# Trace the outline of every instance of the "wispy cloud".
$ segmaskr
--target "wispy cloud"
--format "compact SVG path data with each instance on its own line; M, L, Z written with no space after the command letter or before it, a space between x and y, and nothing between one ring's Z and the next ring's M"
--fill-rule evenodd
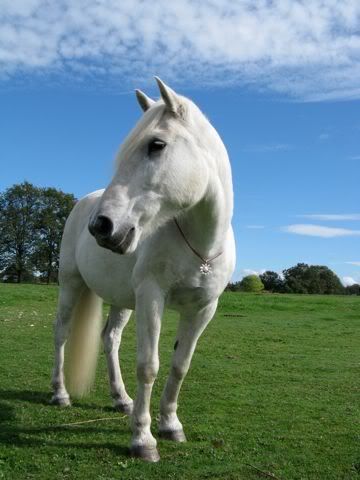
M256 152L261 153L274 152L287 151L292 149L292 146L287 144L283 144L279 144L259 145L255 145L249 146L243 149L243 151L248 152Z
M360 261L348 261L344 263L356 266L360 266Z
M324 133L320 134L318 138L319 138L320 141L324 141L329 139L330 137L331 136L327 133Z
M266 269L262 269L258 270L249 269L245 268L247 269L242 269L241 272L242 277L249 275L256 275L258 276L262 274L266 271Z
M48 78L61 75L81 84L84 80L101 81L106 85L133 84L140 84L156 72L170 82L215 85L242 85L289 94L299 99L320 100L360 98L360 2L356 0L345 0L338 2L287 0L283 1L245 0L238 2L226 0L196 2L188 0L145 2L141 0L105 0L98 2L87 0L60 0L54 3L43 0L2 0L0 18L0 69L3 81L27 77L33 73Z
M305 214L303 215L298 215L298 217L311 219L315 220L326 221L356 221L360 220L360 214Z
M360 160L360 155L352 155L354 156L350 156L349 159L352 160Z
M295 224L282 227L282 230L285 232L294 234L310 236L328 238L334 237L355 236L360 236L360 230L354 230L342 228L334 228L317 225L307 224Z

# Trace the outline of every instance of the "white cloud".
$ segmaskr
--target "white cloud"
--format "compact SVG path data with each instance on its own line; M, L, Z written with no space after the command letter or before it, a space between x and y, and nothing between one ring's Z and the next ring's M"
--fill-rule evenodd
M344 286L349 286L353 285L358 282L353 278L349 276L345 276L343 277L342 278L342 282Z
M266 271L266 269L262 269L257 271L258 270L248 269L242 269L241 272L242 277L244 277L250 275L256 275L258 276L262 274Z
M290 233L302 235L320 237L329 238L333 237L354 236L360 236L360 230L354 230L342 228L334 228L317 225L307 224L295 224L293 225L289 225L281 228L284 231Z
M270 152L287 151L292 149L291 145L285 144L272 144L268 145L254 145L243 149L243 151L250 152L256 152L263 153Z
M344 263L356 266L360 266L360 261L348 261Z
M298 215L298 217L311 219L323 221L355 221L360 220L360 214L310 214L306 215Z
M180 0L148 2L140 0L103 0L99 3L88 0L60 0L54 3L43 0L2 0L0 18L0 68L3 80L10 79L16 74L42 74L62 75L73 80L89 78L112 86L122 84L140 84L155 73L174 83L194 83L212 85L241 85L287 93L300 99L319 100L360 98L360 2L356 0L314 0L307 2L296 0L243 0L237 3L231 0L203 1Z

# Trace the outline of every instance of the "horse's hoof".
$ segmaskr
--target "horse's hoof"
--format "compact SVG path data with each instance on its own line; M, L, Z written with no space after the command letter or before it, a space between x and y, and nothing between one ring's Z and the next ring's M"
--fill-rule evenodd
M115 401L114 405L114 409L119 412L123 413L129 416L132 415L133 409L133 402L127 403L128 404L120 403L121 402L117 403Z
M177 442L186 442L187 440L183 430L165 430L161 431L160 429L159 433L159 437L166 440L169 440Z
M132 457L138 458L148 462L157 462L160 460L160 456L156 447L151 447L140 445L136 445L138 446L132 446L130 449L130 453Z
M50 403L52 405L63 407L67 407L71 406L71 402L69 397L58 397L54 395L51 400Z

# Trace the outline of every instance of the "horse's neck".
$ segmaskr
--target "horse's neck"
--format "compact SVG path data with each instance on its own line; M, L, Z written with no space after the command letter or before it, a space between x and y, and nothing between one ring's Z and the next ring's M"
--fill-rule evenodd
M220 252L223 247L225 238L230 226L232 214L233 202L233 195L232 188L231 175L230 170L222 181L218 176L211 177L206 192L201 201L181 216L179 222L186 238L193 248L204 258L210 258Z

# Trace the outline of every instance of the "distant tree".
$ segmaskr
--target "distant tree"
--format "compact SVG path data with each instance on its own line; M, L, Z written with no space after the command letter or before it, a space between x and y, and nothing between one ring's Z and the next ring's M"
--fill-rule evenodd
M263 290L264 289L264 285L258 275L249 275L244 277L240 283L240 288L242 291L249 292L259 292Z
M31 258L34 252L34 231L38 216L37 215L39 207L39 189L27 182L12 186L0 195L0 266L1 276L5 276L6 281L9 277L18 283L24 280L25 275L31 275L32 271L32 267Z
M284 282L278 273L271 271L267 271L262 274L259 277L262 282L266 291L280 293L284 292Z
M0 278L2 282L7 283L18 283L18 271L15 264L9 264L6 268L1 271ZM39 280L29 268L22 271L21 278L21 282L34 283Z
M297 265L283 271L285 286L285 290L290 293L311 294L339 294L344 293L344 288L335 273L325 266L311 265L312 266L302 263L298 263Z
M311 266L310 269L314 277L313 284L310 285L310 293L333 294L344 294L344 287L341 282L339 278L332 270L325 266Z
M283 270L284 279L286 286L287 290L291 293L299 293L303 294L308 293L308 288L306 276L309 267L307 264L299 263L297 265L288 269Z
M354 285L346 286L345 289L345 294L348 295L360 295L360 285L358 284L352 284Z
M59 263L60 245L65 222L75 203L75 197L71 194L67 194L54 188L42 188L40 191L40 196L38 217L36 226L35 245L34 255L32 259L37 271L40 275L48 284L52 281L56 281L58 272Z
M229 282L226 287L225 290L226 291L235 291L235 283Z
M241 289L240 285L241 283L239 280L238 282L230 283L228 285L226 289L226 290L231 291L240 291Z
M39 188L27 182L12 186L0 195L0 280L8 282L34 281L43 279L48 283L57 279L60 244L65 221L75 203L74 195L64 193L53 188Z

